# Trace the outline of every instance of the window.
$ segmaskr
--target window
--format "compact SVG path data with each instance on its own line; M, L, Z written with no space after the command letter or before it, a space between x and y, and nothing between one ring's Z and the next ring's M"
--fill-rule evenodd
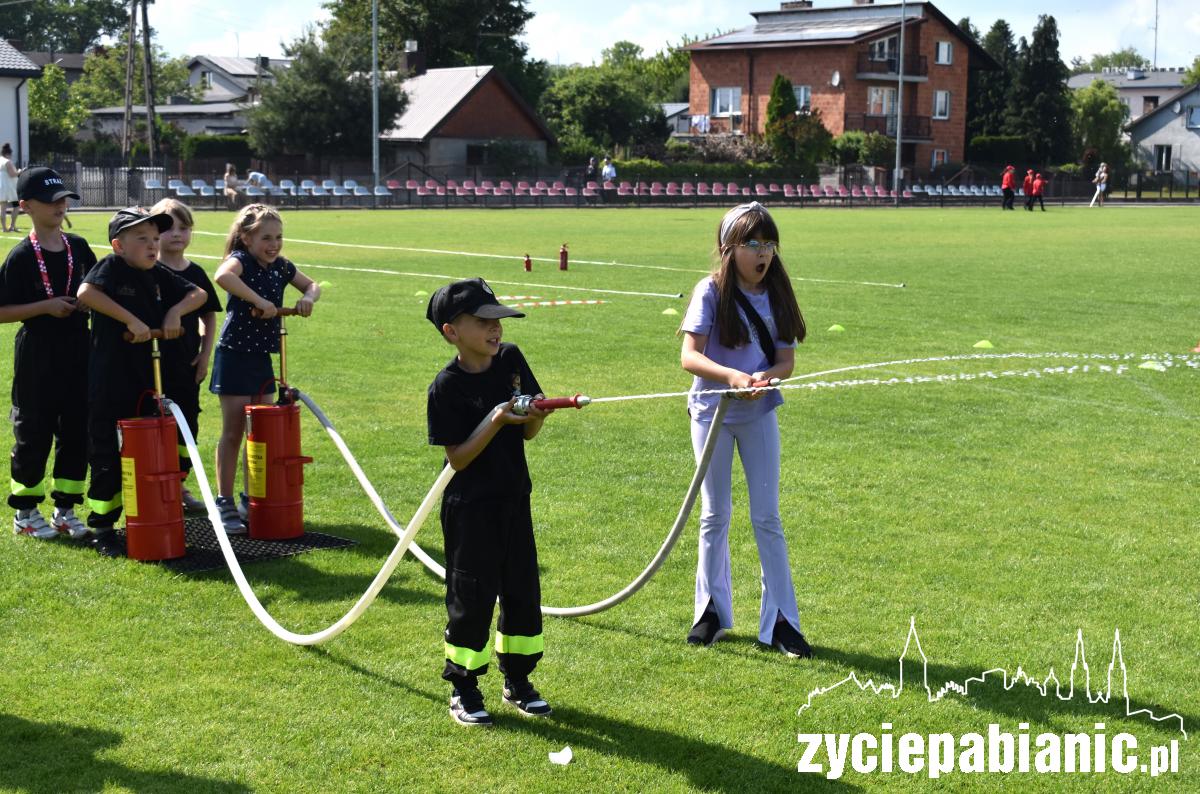
M888 61L896 58L898 51L898 36L890 36L890 37L871 42L869 45L869 56L872 61Z
M212 71L200 71L200 82L203 87L208 88L213 88Z
M946 41L938 41L936 44L935 63L940 64L948 65L952 63L952 42Z
M1193 129L1200 128L1200 106L1193 106L1188 108L1187 109L1187 113L1186 126Z
M868 104L867 115L886 116L895 116L896 94L896 88L875 87L873 86L868 89Z
M950 114L950 92L939 90L934 92L933 118L938 119L948 119Z
M1143 103L1142 114L1147 113L1157 108L1159 103L1159 96L1143 96Z
M713 89L711 108L713 116L728 116L741 113L741 87L718 87Z
M807 111L811 109L811 86L807 85L793 86L794 95L798 106L801 111Z
M1172 145L1154 145L1154 166L1156 171L1161 172L1169 172L1171 169Z
M479 144L466 144L466 164L475 166L487 164L487 146Z
M935 149L932 153L931 168L935 169L940 166L945 165L948 161L948 154L947 150L941 149Z

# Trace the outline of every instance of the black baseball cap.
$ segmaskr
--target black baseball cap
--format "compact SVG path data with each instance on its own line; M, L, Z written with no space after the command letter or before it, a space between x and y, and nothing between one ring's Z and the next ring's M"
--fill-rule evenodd
M47 203L53 203L64 197L69 197L80 201L80 196L66 187L60 175L55 171L47 167L32 167L24 170L18 175L17 188L18 199L23 200L31 199Z
M131 207L117 211L110 220L108 226L108 233L110 241L116 238L124 230L145 222L153 222L160 233L170 229L174 222L172 217L167 213L152 214L143 207Z
M461 314L465 313L487 319L498 319L512 317L524 317L525 314L499 303L489 285L481 277L452 283L436 290L430 298L427 310L427 318L440 330L442 325L452 321Z

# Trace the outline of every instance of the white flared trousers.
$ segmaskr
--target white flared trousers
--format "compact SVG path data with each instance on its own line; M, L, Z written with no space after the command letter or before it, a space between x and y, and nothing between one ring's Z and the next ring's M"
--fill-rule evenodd
M799 632L800 626L786 543L779 511L780 441L776 412L772 410L752 422L721 425L709 468L701 487L702 504L693 624L698 621L711 600L724 629L732 628L733 622L729 536L732 507L731 485L733 454L735 443L743 467L749 493L750 516L759 553L762 589L758 640L770 645L776 620L780 615ZM709 431L710 423L693 420L690 425L693 448L698 461Z

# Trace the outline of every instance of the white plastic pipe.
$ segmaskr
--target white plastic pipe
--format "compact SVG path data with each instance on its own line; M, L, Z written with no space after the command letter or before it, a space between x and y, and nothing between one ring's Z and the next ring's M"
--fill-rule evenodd
M728 399L722 399L719 403L694 474L675 522L657 553L647 566L629 585L606 599L587 605L572 607L540 607L543 614L564 617L577 617L601 612L625 601L644 586L661 566L673 548L692 510L702 482L710 463L719 429L728 406ZM312 412L325 429L343 456L351 470L385 522L395 535L412 537L412 526L407 531L397 522L328 418L306 393L296 391L297 396ZM407 548L433 573L444 580L446 573L444 567L422 550L416 543L412 541ZM426 501L440 496L446 485L436 483L426 497ZM441 475L446 477L447 466Z

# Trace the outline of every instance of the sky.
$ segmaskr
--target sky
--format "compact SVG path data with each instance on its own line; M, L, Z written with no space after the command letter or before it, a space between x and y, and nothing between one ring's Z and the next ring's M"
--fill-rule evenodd
M536 16L527 24L525 39L532 57L563 64L599 62L602 50L619 40L633 41L650 54L686 36L700 37L753 24L752 11L778 9L778 0L609 0L603 4L578 0L528 0L528 7ZM1060 32L1060 51L1065 61L1134 45L1147 58L1154 58L1154 15L1158 5L1158 66L1188 66L1200 52L1200 2L1190 0L1093 0L1089 2L1061 2L1057 0L940 0L935 5L954 22L967 15L983 33L1000 17L1007 21L1017 37L1030 37L1039 14L1048 13L1056 17ZM157 30L159 43L172 55L282 55L282 45L300 36L306 28L329 18L321 0L160 0L149 7L151 25ZM833 0L815 0L816 7L847 4Z

